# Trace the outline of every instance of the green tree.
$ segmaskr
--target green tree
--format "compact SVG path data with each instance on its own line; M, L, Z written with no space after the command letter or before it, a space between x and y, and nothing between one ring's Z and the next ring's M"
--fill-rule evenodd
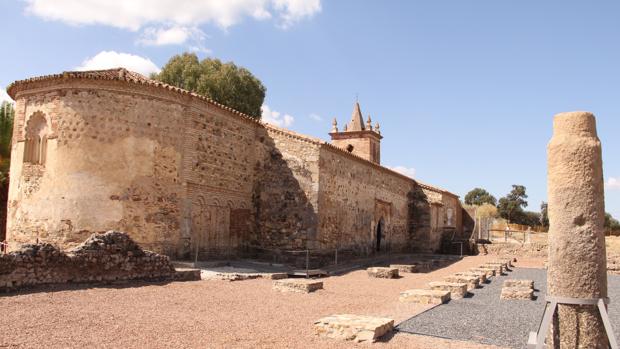
M14 109L12 104L4 101L0 106L0 185L4 186L8 180L8 172L10 165L11 142L13 127Z
M542 225L544 227L549 227L548 208L548 203L547 203L543 201L540 208L541 209L540 214L540 225Z
M174 56L168 61L159 74L153 74L151 78L206 96L219 103L223 104L260 120L261 109L265 96L266 89L261 82L250 71L231 62L223 63L217 59L206 58L200 62L195 53L185 53Z
M513 190L504 197L499 199L498 208L499 216L506 219L510 222L516 223L515 218L518 220L524 219L525 214L524 209L528 204L526 200L527 196L525 186L519 185L513 185Z
M11 143L13 127L14 111L13 104L4 101L0 106L0 241L4 241L5 237L8 192Z
M497 204L496 198L484 189L480 188L475 188L467 193L464 200L466 204L480 206L484 204L490 204L494 206Z
M620 229L620 222L616 219L609 213L606 213L605 216L605 222L604 227L612 230L616 230Z

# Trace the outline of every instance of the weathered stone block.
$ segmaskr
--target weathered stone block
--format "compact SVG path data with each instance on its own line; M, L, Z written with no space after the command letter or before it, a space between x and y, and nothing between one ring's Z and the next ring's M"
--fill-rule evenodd
M391 263L390 268L394 269L398 269L399 272L408 273L417 273L416 264L392 264Z
M461 272L455 273L455 275L464 276L476 277L479 279L479 283L483 283L486 282L487 278L486 272L473 272L469 271L471 272Z
M474 289L478 287L480 283L478 277L474 276L473 276L451 275L443 278L447 282L462 283L466 283L468 286L468 290L470 290Z
M280 280L275 280L273 283L273 289L279 291L286 292L309 293L323 288L323 283L324 282L310 279L282 279Z
M367 272L369 277L380 278L398 278L399 274L399 270L395 268L379 267L370 267L372 268L367 268Z
M524 280L508 279L510 280L505 280L503 283L503 287L506 288L513 288L511 287L518 288L534 288L534 281L532 280Z
M463 298L467 294L468 288L468 283L441 282L430 282L428 286L432 289L430 290L450 291L450 297L453 299Z
M346 340L351 340L357 342L374 342L379 338L392 331L394 326L394 319L359 315L343 314L341 315L334 315L322 318L314 323L315 334L323 337Z
M503 299L529 300L533 299L533 289L529 288L517 287L503 287L500 298Z
M482 272L486 273L487 278L491 277L496 275L496 271L494 268L484 267L479 267L475 268L470 268L469 270L472 272Z
M485 263L482 267L487 266L485 267L493 268L496 270L496 274L500 274L501 275L505 270L505 264L500 263L496 263L488 262L489 263Z
M404 291L400 293L399 301L404 302L411 303L428 304L441 304L446 302L451 299L451 295L450 291L435 290L419 289L414 289L410 290Z

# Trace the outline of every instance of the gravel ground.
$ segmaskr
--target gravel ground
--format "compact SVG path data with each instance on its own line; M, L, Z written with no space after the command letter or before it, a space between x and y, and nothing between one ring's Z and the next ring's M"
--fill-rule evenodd
M440 280L447 275L470 268L495 257L489 256L474 256L429 273L406 274L400 279L370 279L363 270L324 279L324 289L311 294L280 293L272 290L271 280L262 279L231 282L209 280L150 285L136 283L118 287L112 287L55 289L51 288L0 296L0 347L39 348L95 347L116 348L292 348L368 348L368 345L320 338L314 335L312 322L327 315L347 313L390 317L399 322L428 309L428 306L399 303L398 298L399 292L407 289L426 287L427 282ZM373 345L377 348L435 348L472 349L497 347L430 337L397 333Z
M404 322L397 327L400 331L452 339L464 340L513 348L526 348L527 341L529 332L537 329L543 313L545 304L544 297L546 293L546 269L514 268L508 275L493 278L491 282L478 289L474 290L472 298L466 298L451 301L447 304L432 309L416 316ZM511 300L500 300L501 287L505 279L534 279L537 299L533 301ZM620 339L620 307L614 304L613 300L620 300L620 276L608 275L609 295L612 302L609 307L610 318L616 333L616 337Z

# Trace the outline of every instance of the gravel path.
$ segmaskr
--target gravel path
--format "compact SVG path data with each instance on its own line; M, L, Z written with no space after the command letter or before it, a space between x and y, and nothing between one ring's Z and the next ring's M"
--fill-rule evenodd
M157 285L131 284L126 287L112 287L57 289L47 289L0 296L0 347L31 348L75 348L79 347L134 348L369 348L368 344L362 344L319 338L313 333L313 321L325 316L346 313L392 317L397 323L425 310L429 306L399 303L399 292L407 289L425 287L428 282L440 280L445 276L475 266L494 257L488 256L474 256L429 273L405 274L400 280L372 279L362 270L324 279L324 289L311 294L286 294L273 291L271 281L263 279L231 282L225 281L210 281L182 282ZM429 348L464 349L497 348L474 343L398 333L373 345L373 348Z
M529 332L537 329L544 310L544 297L546 293L546 269L514 268L508 275L493 278L491 282L478 289L474 290L472 298L466 298L451 301L447 304L433 308L402 323L397 327L400 331L452 339L464 340L513 348L525 348ZM500 300L501 287L505 279L534 279L537 299L533 301L511 300ZM620 276L608 275L609 295L612 300L609 309L611 321L616 333L616 337L620 339L620 307L613 302L620 301Z

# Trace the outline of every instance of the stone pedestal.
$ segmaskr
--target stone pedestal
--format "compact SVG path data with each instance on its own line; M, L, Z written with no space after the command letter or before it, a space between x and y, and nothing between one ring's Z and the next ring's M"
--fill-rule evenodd
M479 283L483 283L486 282L487 278L487 276L485 272L475 272L469 271L471 272L459 272L454 274L460 276L476 277L479 279Z
M400 293L399 301L409 303L430 304L441 304L446 302L451 299L451 293L448 291L435 290L417 289L410 290L404 291Z
M468 285L465 283L443 282L430 282L429 287L433 290L445 291L449 291L451 299L456 299L463 298L468 292Z
M524 287L503 287L501 292L500 299L527 300L533 300L533 294L534 290L532 288Z
M522 280L508 279L510 280L505 280L503 283L503 287L506 288L516 287L527 288L534 288L534 281L532 280Z
M479 281L478 277L474 276L473 276L451 275L450 276L444 277L444 281L448 282L461 283L466 283L468 288L468 290L472 290L478 287L479 285Z
M550 296L589 299L607 297L606 251L604 233L604 185L602 167L601 144L597 136L595 117L589 112L570 112L555 115L553 127L553 136L548 145L548 211L550 224L549 235L549 263L547 275L548 291ZM603 324L595 306L559 305L558 320L553 324L551 348L607 348L607 340Z
M399 270L395 268L379 267L370 267L372 268L367 268L367 272L369 277L378 278L387 278L389 279L394 278L398 278L399 276Z
M273 289L279 291L286 292L309 293L323 288L323 283L324 282L310 279L281 279L273 281Z
M392 331L394 326L394 319L367 316L347 314L341 315L334 315L322 318L314 323L314 329L316 334L323 337L354 341L357 342L373 342L382 336Z
M495 276L495 269L493 268L481 267L477 267L479 268L470 268L469 270L472 272L482 272L486 273L487 278L489 278L493 276Z

